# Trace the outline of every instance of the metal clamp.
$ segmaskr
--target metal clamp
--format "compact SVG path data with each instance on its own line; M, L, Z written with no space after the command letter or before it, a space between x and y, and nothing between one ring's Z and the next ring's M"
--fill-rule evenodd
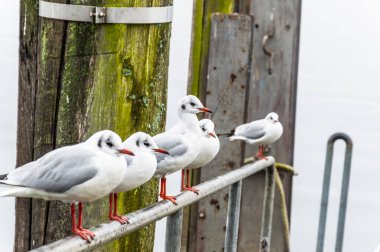
M102 7L94 7L92 13L91 11L90 16L92 19L92 23L106 23L107 9L108 8Z
M39 16L41 17L61 20L81 22L89 22L99 24L103 23L120 24L146 24L167 23L172 22L173 16L172 14L173 10L173 6L157 7L100 7L96 6L74 5L69 4L53 3L40 0L39 3Z

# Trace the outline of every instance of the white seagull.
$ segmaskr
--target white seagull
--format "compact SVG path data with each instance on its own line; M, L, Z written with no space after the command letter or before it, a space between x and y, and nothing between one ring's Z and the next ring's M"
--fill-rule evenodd
M157 177L161 177L160 197L164 200L167 199L176 204L176 200L175 197L166 195L166 175L177 171L183 169L195 159L200 150L200 143L201 131L199 127L198 120L196 113L201 112L213 112L209 109L204 107L198 98L192 95L188 95L181 99L178 106L178 111L179 121L171 128L164 132L153 137L158 146L162 147L169 152L169 155L164 155L156 152L156 156L158 164L156 172L154 176ZM188 190L192 190L192 188L188 188Z
M157 165L157 161L154 153L156 152L165 154L169 154L166 150L159 148L151 136L142 132L138 132L133 134L123 142L122 146L133 152L135 156L124 156L127 163L127 167L125 175L121 182L112 192L109 196L109 201L110 205L109 212L109 219L119 221L122 225L128 222L128 218L117 215L117 196L119 192L125 192L136 188L149 181L155 173Z
M212 161L219 151L220 147L220 143L214 129L215 127L214 123L209 119L204 119L199 121L199 128L200 126L202 136L200 140L200 144L201 148L197 156L190 164L186 166L186 187L184 179L185 175L185 168L182 172L182 177L181 186L182 190L186 190L191 187L190 182L189 170L199 168ZM199 191L193 187L193 192L197 193Z
M71 202L72 228L72 233L79 236L88 242L96 236L90 231L82 227L82 214L83 202L90 202L100 198L111 192L121 181L126 171L127 165L125 160L122 154L134 155L131 151L122 147L122 142L119 136L115 133L108 130L104 130L93 135L86 141L82 143L56 149L48 153L36 160L26 164L7 174L0 176L0 196L7 196L41 198L47 200L60 200L66 202ZM75 224L75 201L79 201L78 211L78 225Z
M259 144L259 150L256 156L260 159L267 159L263 154L264 150L264 146L276 142L280 138L283 132L283 128L281 122L280 124L279 118L277 114L271 111L264 119L254 121L250 123L244 124L239 126L234 130L232 135L229 139L231 141L238 140L242 140L250 144Z

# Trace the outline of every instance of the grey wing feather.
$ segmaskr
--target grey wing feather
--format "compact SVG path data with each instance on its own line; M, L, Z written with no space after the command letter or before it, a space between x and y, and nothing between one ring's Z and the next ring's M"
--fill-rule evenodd
M250 123L241 125L237 127L235 131L235 135L242 136L243 136L249 139L258 139L262 137L266 134L265 127L265 122L261 120L257 121L255 121Z
M178 136L170 136L170 138L169 139L160 134L161 135L158 135L153 138L158 146L168 151L170 156L174 157L183 155L187 152L188 148L188 147L183 141L182 137ZM164 159L169 156L167 154L155 153L157 160L158 163Z
M133 157L128 155L124 155L124 157L127 163L127 167L129 167L131 164L133 160Z
M43 190L48 192L61 193L66 191L75 186L83 183L92 178L97 174L97 170L92 164L91 159L93 158L93 154L89 151L85 150L71 150L65 147L65 150L59 149L48 154L37 160L15 170L15 171L8 174L8 181L15 185L23 186Z

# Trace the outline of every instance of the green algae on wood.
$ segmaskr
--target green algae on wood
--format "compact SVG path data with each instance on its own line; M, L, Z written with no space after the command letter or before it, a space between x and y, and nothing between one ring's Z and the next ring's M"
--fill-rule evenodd
M188 86L188 93L198 96L202 96L201 88L205 80L207 71L207 60L209 44L211 18L211 14L216 12L223 13L232 13L235 5L235 0L226 0L222 1L218 0L195 0L194 3L193 17L192 34L191 54L189 75L190 75Z
M55 21L50 19L41 19L39 38L39 64L36 124L34 143L35 155L41 155L53 148L77 143L86 139L96 131L106 129L114 130L124 139L133 132L144 131L153 135L163 131L165 124L169 44L171 24L136 25L114 24L95 25L88 23ZM54 201L49 203L40 202L33 213L41 220L40 225L36 225L34 235L39 239L35 239L37 246L62 238L70 233L69 205ZM153 250L154 225L150 225L145 228L102 247L96 251L149 251ZM130 212L156 202L158 186L157 180L152 180L144 186L119 196L119 205L120 213ZM108 220L108 197L85 205L84 214L84 223L86 227L95 226ZM173 4L171 0L139 0L85 1L73 0L70 4L78 4L112 6L165 6Z

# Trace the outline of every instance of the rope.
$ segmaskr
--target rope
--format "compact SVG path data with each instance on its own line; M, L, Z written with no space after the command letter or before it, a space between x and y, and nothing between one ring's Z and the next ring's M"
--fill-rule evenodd
M290 230L289 223L288 214L287 210L286 197L283 186L282 181L279 174L278 169L284 169L285 171L292 172L294 175L294 170L291 166L284 164L280 163L276 163L275 166L276 169L274 169L275 183L277 188L280 195L281 205L281 211L283 223L284 235L285 243L286 247L286 251L290 251Z

